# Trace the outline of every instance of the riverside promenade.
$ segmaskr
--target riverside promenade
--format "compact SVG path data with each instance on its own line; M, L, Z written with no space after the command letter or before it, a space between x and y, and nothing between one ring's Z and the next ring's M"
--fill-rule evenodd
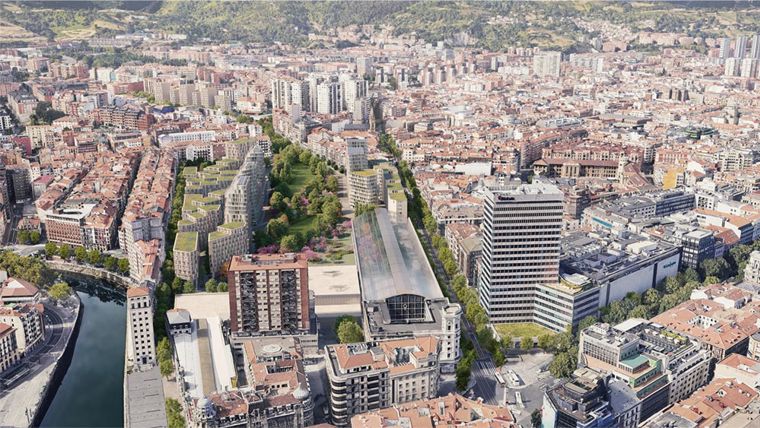
M34 350L22 360L22 364L4 377L0 383L0 426L26 427L35 426L42 418L47 407L54 396L56 390L67 370L78 331L82 305L75 292L66 302L64 307L58 306L50 302L44 302L45 341L42 346Z

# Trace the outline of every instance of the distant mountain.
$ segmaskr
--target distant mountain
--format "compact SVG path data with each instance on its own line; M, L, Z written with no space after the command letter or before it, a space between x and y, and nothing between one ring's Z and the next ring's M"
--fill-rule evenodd
M593 34L576 26L571 18L599 19L630 26L634 29L683 32L695 35L717 35L724 31L760 31L760 18L752 2L596 2L582 1L560 2L442 1L377 1L367 2L331 1L281 2L173 1L17 1L0 3L0 8L9 13L0 14L0 20L5 19L34 33L50 38L82 38L94 34L109 34L143 28L152 28L187 34L192 40L207 39L216 41L269 42L276 41L306 45L308 33L332 33L335 29L351 25L392 26L396 34L414 34L429 42L445 40L468 40L478 46L496 50L513 45L561 49L569 51L586 49ZM498 15L505 19L494 20Z

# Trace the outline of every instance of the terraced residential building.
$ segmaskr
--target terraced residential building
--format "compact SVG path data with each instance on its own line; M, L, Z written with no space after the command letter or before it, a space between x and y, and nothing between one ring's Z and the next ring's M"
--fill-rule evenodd
M197 286L198 282L200 253L199 236L199 232L180 232L176 234L173 250L173 255L175 275L179 278L189 281Z
M246 223L242 222L229 222L218 226L217 230L208 234L208 251L211 274L215 274L221 270L222 266L234 256L247 253L248 244Z

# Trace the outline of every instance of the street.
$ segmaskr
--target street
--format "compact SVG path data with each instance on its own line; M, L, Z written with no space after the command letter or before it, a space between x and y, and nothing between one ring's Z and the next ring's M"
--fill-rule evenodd
M7 374L0 385L0 426L28 426L43 397L42 393L50 380L59 358L66 348L67 341L71 334L76 320L73 311L44 303L45 340L43 344L30 352L24 359L21 365Z

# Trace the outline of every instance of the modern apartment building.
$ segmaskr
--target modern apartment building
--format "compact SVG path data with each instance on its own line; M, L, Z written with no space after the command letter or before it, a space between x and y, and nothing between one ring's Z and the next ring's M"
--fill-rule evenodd
M177 277L190 282L197 286L198 282L200 253L199 238L198 232L178 232L176 235L173 250L173 257L175 274Z
M305 257L299 254L285 254L233 256L228 271L229 300L230 308L230 326L232 334L249 335L259 333L309 330L310 324L308 278L308 263Z
M230 261L233 256L247 253L249 247L246 224L242 222L232 222L223 224L217 227L217 230L208 235L208 250L209 262L212 275L216 275L225 263Z
M21 355L18 351L18 346L16 340L16 335L14 327L4 323L0 323L0 374L13 367L20 361Z
M11 326L15 329L16 341L18 351L22 356L42 343L45 336L44 328L44 324L41 312L37 309L37 305L28 303L20 305L0 307L0 323L6 324Z
M156 360L156 354L154 338L153 321L153 306L151 293L149 289L145 287L128 288L127 295L127 360L134 366L140 367L145 365L152 366Z
M329 381L329 401L332 423L339 427L346 427L354 415L412 401L434 398L437 393L440 374L438 359L440 342L434 336L376 342L330 345L325 347L325 357L327 373Z
M346 138L345 142L347 146L346 153L346 169L348 173L355 171L359 171L368 169L368 160L367 155L368 151L367 144L367 140L363 138Z
M392 165L384 163L375 166L371 169L354 170L347 173L349 188L349 200L354 209L360 205L385 205L393 222L405 223L407 219L407 199L396 168Z
M342 109L343 104L341 86L340 82L324 82L317 85L316 112L320 114L338 114Z
M356 208L361 205L377 205L381 204L384 198L384 187L383 171L380 169L366 169L362 170L355 170L347 173L349 188L349 200L353 208Z
M256 144L247 153L238 173L231 182L224 195L224 219L225 223L240 222L246 226L246 245L252 249L252 235L254 230L261 218L268 193L269 185L269 179L263 150Z
M685 398L700 387L707 383L710 369L711 355L697 343L682 335L645 320L631 319L612 327L606 324L598 324L584 329L581 333L579 348L579 365L607 373L626 382L641 401L641 421L645 420L666 406Z
M548 51L535 54L533 57L533 74L542 77L548 76L553 77L559 77L560 75L561 52L556 52Z
M478 282L480 301L492 322L541 322L541 317L536 311L535 301L536 289L539 285L557 283L559 276L560 249L564 195L556 186L541 181L530 184L516 182L486 190L482 245L483 249Z

